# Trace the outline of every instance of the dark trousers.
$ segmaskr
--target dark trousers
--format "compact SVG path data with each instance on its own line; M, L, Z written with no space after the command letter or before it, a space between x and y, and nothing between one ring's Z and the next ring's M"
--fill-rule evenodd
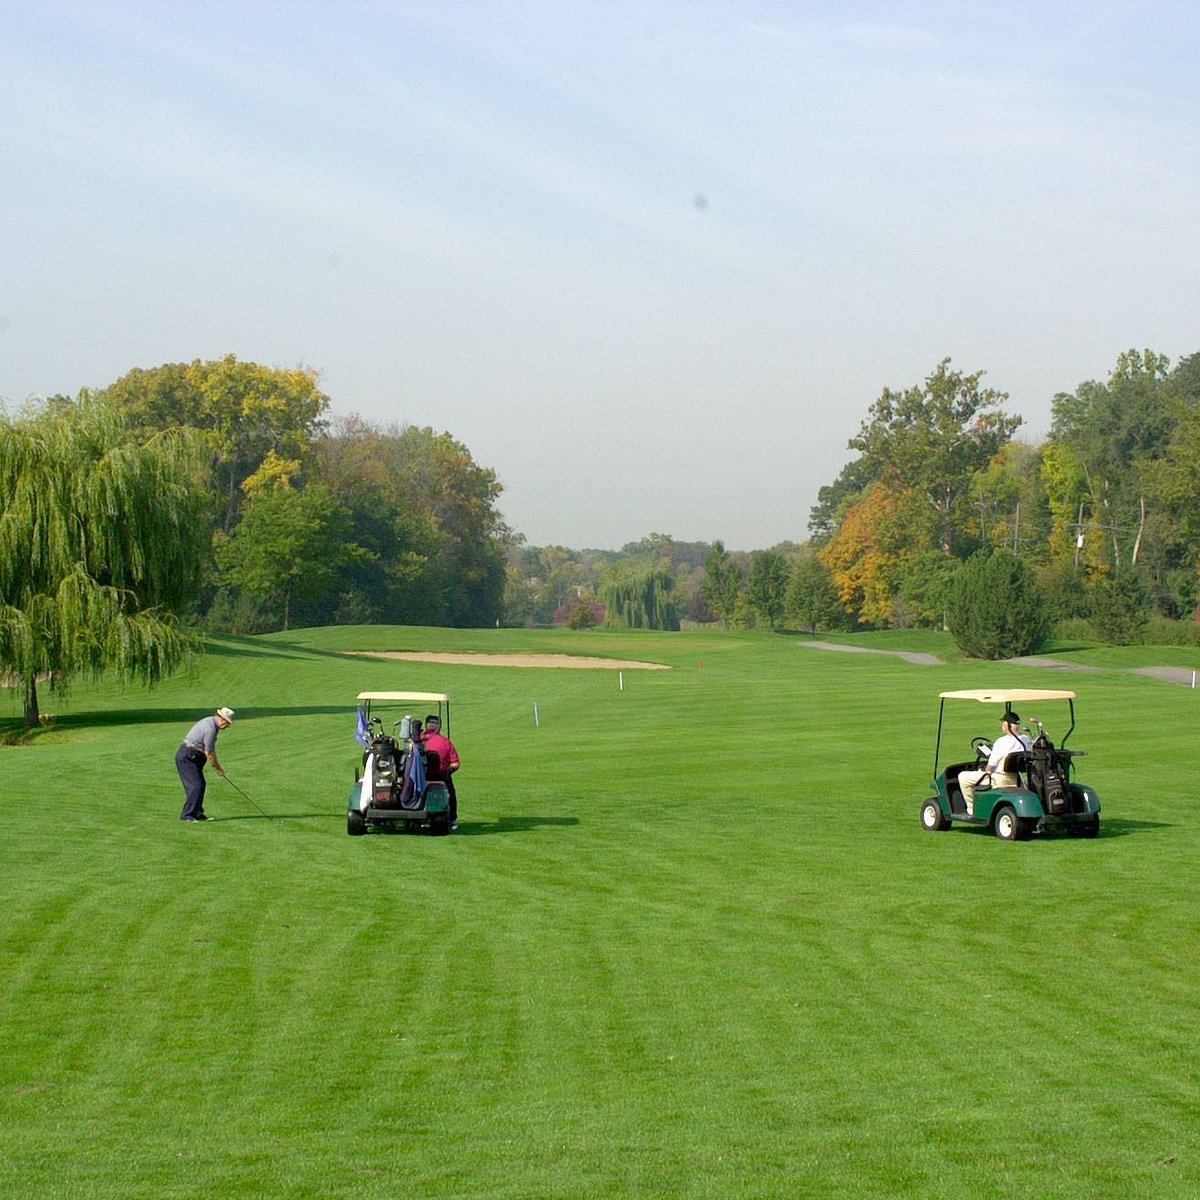
M207 760L205 753L192 749L185 744L180 746L175 756L175 762L185 793L185 800L181 814L181 819L194 818L202 813L206 784L203 768Z

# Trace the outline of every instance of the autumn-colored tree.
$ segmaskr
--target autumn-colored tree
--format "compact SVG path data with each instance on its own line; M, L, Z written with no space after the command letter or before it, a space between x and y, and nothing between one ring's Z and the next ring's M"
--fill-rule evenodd
M909 557L929 547L928 535L922 537L924 506L923 498L908 489L891 489L880 482L868 488L862 499L846 512L836 532L819 553L842 603L862 624L885 625L892 620L895 596L903 565Z
M270 451L282 458L303 462L323 427L322 417L330 401L319 388L317 371L302 368L282 369L238 360L232 353L219 360L167 364L150 369L133 369L104 390L106 398L125 414L133 428L146 431L188 427L201 431L210 450L217 491L224 499L220 527L228 533L237 519L244 481L257 470Z

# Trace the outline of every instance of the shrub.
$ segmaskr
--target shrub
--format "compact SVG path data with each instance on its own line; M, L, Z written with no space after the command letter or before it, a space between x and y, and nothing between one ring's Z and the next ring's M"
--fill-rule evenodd
M568 629L575 630L592 628L599 624L603 617L603 607L596 602L581 599L571 606L564 623Z
M949 588L947 615L949 627L960 650L969 656L987 659L1008 658L1030 653L1040 646L1048 633L1050 624L1045 602L1036 580L1020 558L1006 550L980 551L965 562Z

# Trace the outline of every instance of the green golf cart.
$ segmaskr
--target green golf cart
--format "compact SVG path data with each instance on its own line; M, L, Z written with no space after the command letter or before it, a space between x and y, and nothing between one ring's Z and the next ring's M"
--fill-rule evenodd
M450 732L450 698L446 693L365 691L358 694L356 739L364 745L361 767L355 767L354 783L347 797L347 833L358 837L374 829L393 832L424 829L437 836L451 832L449 795L436 754L421 746L422 724L425 715L436 713L443 731Z
M1074 691L1000 688L941 692L932 784L937 793L921 803L919 817L922 828L931 831L947 831L955 822L992 829L1003 840L1024 840L1034 833L1060 829L1072 837L1095 838L1100 830L1100 803L1094 789L1074 779L1074 762L1087 752L1067 749L1066 743L1075 726ZM969 816L958 776L965 771L985 771L992 750L990 737L975 736L971 742L973 758L938 768L947 700L1001 705L994 719L1020 705L1028 714L1023 731L1030 739L1030 750L1009 754L996 770L1016 779L1016 785L993 785L987 773L975 787L973 811ZM1041 717L1031 715L1031 704L1044 716L1051 714L1059 703L1065 701L1068 726L1057 745L1051 740Z

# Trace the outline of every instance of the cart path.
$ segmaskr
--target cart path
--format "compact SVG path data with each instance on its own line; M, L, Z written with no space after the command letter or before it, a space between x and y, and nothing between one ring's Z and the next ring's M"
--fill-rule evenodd
M796 645L831 651L890 655L918 665L944 665L944 660L930 653L897 651L819 641L796 642ZM1116 668L1131 673L1192 687L1200 685L1200 670L1187 667L1165 666L1149 666L1133 668ZM1001 661L1013 664L1076 672L1092 672L1101 669L1093 665L1070 662L1035 655L1017 657Z
M888 655L898 657L906 661L920 665L941 665L944 661L932 654L920 652L896 651L819 641L806 641L795 643L800 646L831 651Z
M365 657L447 664L528 668L589 669L670 670L669 664L553 653L528 653L524 654L473 652L347 651L341 651L346 654Z
M1086 664L1068 662L1040 656L1021 656L1003 661L1016 664L1033 666L1072 671L1096 671L1097 667Z

